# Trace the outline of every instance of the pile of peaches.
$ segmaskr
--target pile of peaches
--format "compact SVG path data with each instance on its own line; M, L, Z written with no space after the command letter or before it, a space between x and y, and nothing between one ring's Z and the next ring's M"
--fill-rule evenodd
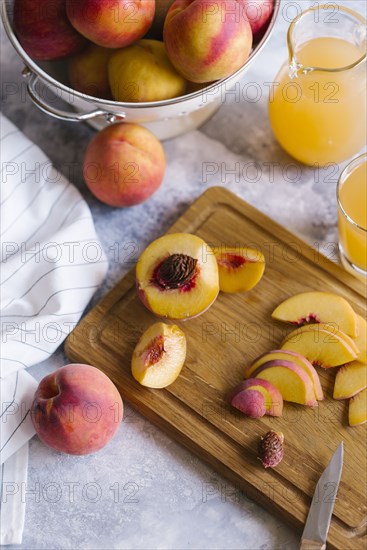
M265 415L282 416L283 400L315 408L324 397L316 366L325 369L340 367L336 374L333 397L337 399L349 399L349 425L354 426L366 422L367 382L367 324L365 319L355 313L350 304L342 297L332 293L313 291L295 295L282 302L272 313L273 319L300 326L287 335L279 348L265 353L244 369L244 380L234 389L229 397L231 404L249 417L259 418ZM145 306L158 316L171 320L183 320L200 315L214 303L219 292L242 292L252 289L260 280L265 270L265 258L259 250L244 248L212 248L197 236L189 234L170 234L154 241L142 254L137 265L136 274L138 294ZM186 340L184 332L177 326L160 322L154 324L143 334L134 351L132 359L132 374L139 383L151 388L163 388L172 383L178 376L185 362L186 350Z
M95 97L125 102L149 102L170 99L200 89L200 85L227 77L241 68L251 52L252 44L260 39L268 26L274 7L274 0L68 0L14 0L14 27L18 38L25 51L35 60L50 61L72 56L68 64L70 84L76 90Z

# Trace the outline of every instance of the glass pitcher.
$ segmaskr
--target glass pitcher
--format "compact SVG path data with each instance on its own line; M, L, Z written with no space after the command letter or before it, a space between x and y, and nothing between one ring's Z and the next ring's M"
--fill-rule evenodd
M273 84L269 100L269 115L273 131L280 144L292 156L305 164L323 166L329 163L339 163L358 153L366 143L366 20L359 14L347 8L332 4L310 8L295 18L288 29L288 38L289 62L282 67Z

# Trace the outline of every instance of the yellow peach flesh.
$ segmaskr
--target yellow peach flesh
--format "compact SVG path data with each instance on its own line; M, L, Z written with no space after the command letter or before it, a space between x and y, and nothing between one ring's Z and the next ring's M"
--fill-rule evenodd
M241 292L250 290L259 282L263 275L265 268L265 259L263 255L260 251L248 248L234 247L214 247L213 251L216 257L218 265L219 279L220 290L227 293Z
M272 318L282 321L301 325L311 321L322 322L326 323L331 322L341 330L350 336L355 337L358 335L358 327L357 316L349 303L342 297L332 293L313 291L301 293L291 297L282 302L272 313Z
M335 323L312 323L314 324L305 325L294 331L286 336L284 340L288 340L290 337L296 339L299 332L307 331L313 331L318 334L318 336L320 339L324 337L330 338L334 335L344 341L349 348L350 348L357 354L359 353L359 349L357 345L355 340L342 331L338 329ZM324 334L326 330L327 335Z
M138 292L143 302L152 311L157 315L171 319L183 319L193 317L205 311L215 300L219 291L218 271L216 260L210 247L199 237L189 234L170 234L158 239L148 246L139 259L136 270ZM157 267L166 259L175 254L180 254L189 256L197 260L196 269L196 274L187 288L162 289L154 279Z
M249 366L245 370L245 377L247 378L251 376L257 368L269 361L276 360L293 362L305 371L311 379L313 384L315 395L317 400L323 400L324 398L320 380L317 371L310 362L303 356L297 353L286 350L273 350L264 354L258 358Z
M341 365L356 359L357 353L351 348L339 337L327 331L322 331L315 333L314 331L297 329L296 331L293 331L283 343L280 348L299 353L304 356L314 365L318 365L327 368Z
M256 378L259 378L268 381L278 388L282 395L284 400L310 406L314 406L317 404L312 385L311 380L307 381L307 377L302 369L290 368L283 366L269 366L258 372L254 373Z
M152 388L163 388L173 383L180 373L184 363L186 355L186 339L184 334L180 328L174 325L169 325L162 323L156 323L145 331L138 343L133 353L131 367L133 376L141 385Z
M367 364L354 361L341 367L338 371L336 375L333 395L334 399L346 399L352 397L367 387Z
M366 388L355 396L350 399L349 406L349 426L355 426L363 424L367 421L367 388Z
M367 362L367 321L361 316L357 314L357 319L359 331L358 332L358 336L354 338L354 341L359 350L357 357L357 360L363 362Z

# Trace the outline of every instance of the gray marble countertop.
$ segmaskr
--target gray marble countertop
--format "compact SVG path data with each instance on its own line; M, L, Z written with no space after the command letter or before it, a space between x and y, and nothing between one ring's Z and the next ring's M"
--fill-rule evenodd
M26 517L22 548L27 549L250 549L297 549L300 536L256 504L197 458L175 443L127 405L125 420L113 441L96 455L74 457L54 452L34 437L30 444L30 457L26 499ZM282 10L270 40L247 73L247 82L256 82L263 93L256 102L228 93L219 111L202 128L164 143L168 166L163 186L146 204L128 209L112 209L94 200L83 183L81 169L85 148L95 132L87 125L62 122L49 117L35 108L25 94L25 84L21 76L23 65L3 32L1 42L2 52L2 97L4 114L41 147L59 169L68 177L73 166L72 179L90 205L98 234L110 261L107 278L87 308L91 307L130 269L131 264L115 257L116 242L121 249L133 242L140 251L152 240L163 233L205 189L213 185L223 185L328 255L332 254L337 237L335 191L336 174L327 169L318 171L296 164L278 145L271 132L267 115L267 83L271 82L287 56L286 44L287 12ZM49 360L29 370L38 380L68 361L60 348ZM364 13L367 5L364 0L338 1ZM289 18L296 6L306 8L312 3L307 0L289 2ZM204 169L210 163L217 163L216 173L210 177ZM49 484L60 487L56 496ZM255 162L258 178L250 170Z

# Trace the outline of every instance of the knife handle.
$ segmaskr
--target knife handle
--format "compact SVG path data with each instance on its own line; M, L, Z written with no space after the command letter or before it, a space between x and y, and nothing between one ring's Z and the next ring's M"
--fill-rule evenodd
M300 547L300 550L326 550L326 545L321 542L314 541L303 539L302 539Z

